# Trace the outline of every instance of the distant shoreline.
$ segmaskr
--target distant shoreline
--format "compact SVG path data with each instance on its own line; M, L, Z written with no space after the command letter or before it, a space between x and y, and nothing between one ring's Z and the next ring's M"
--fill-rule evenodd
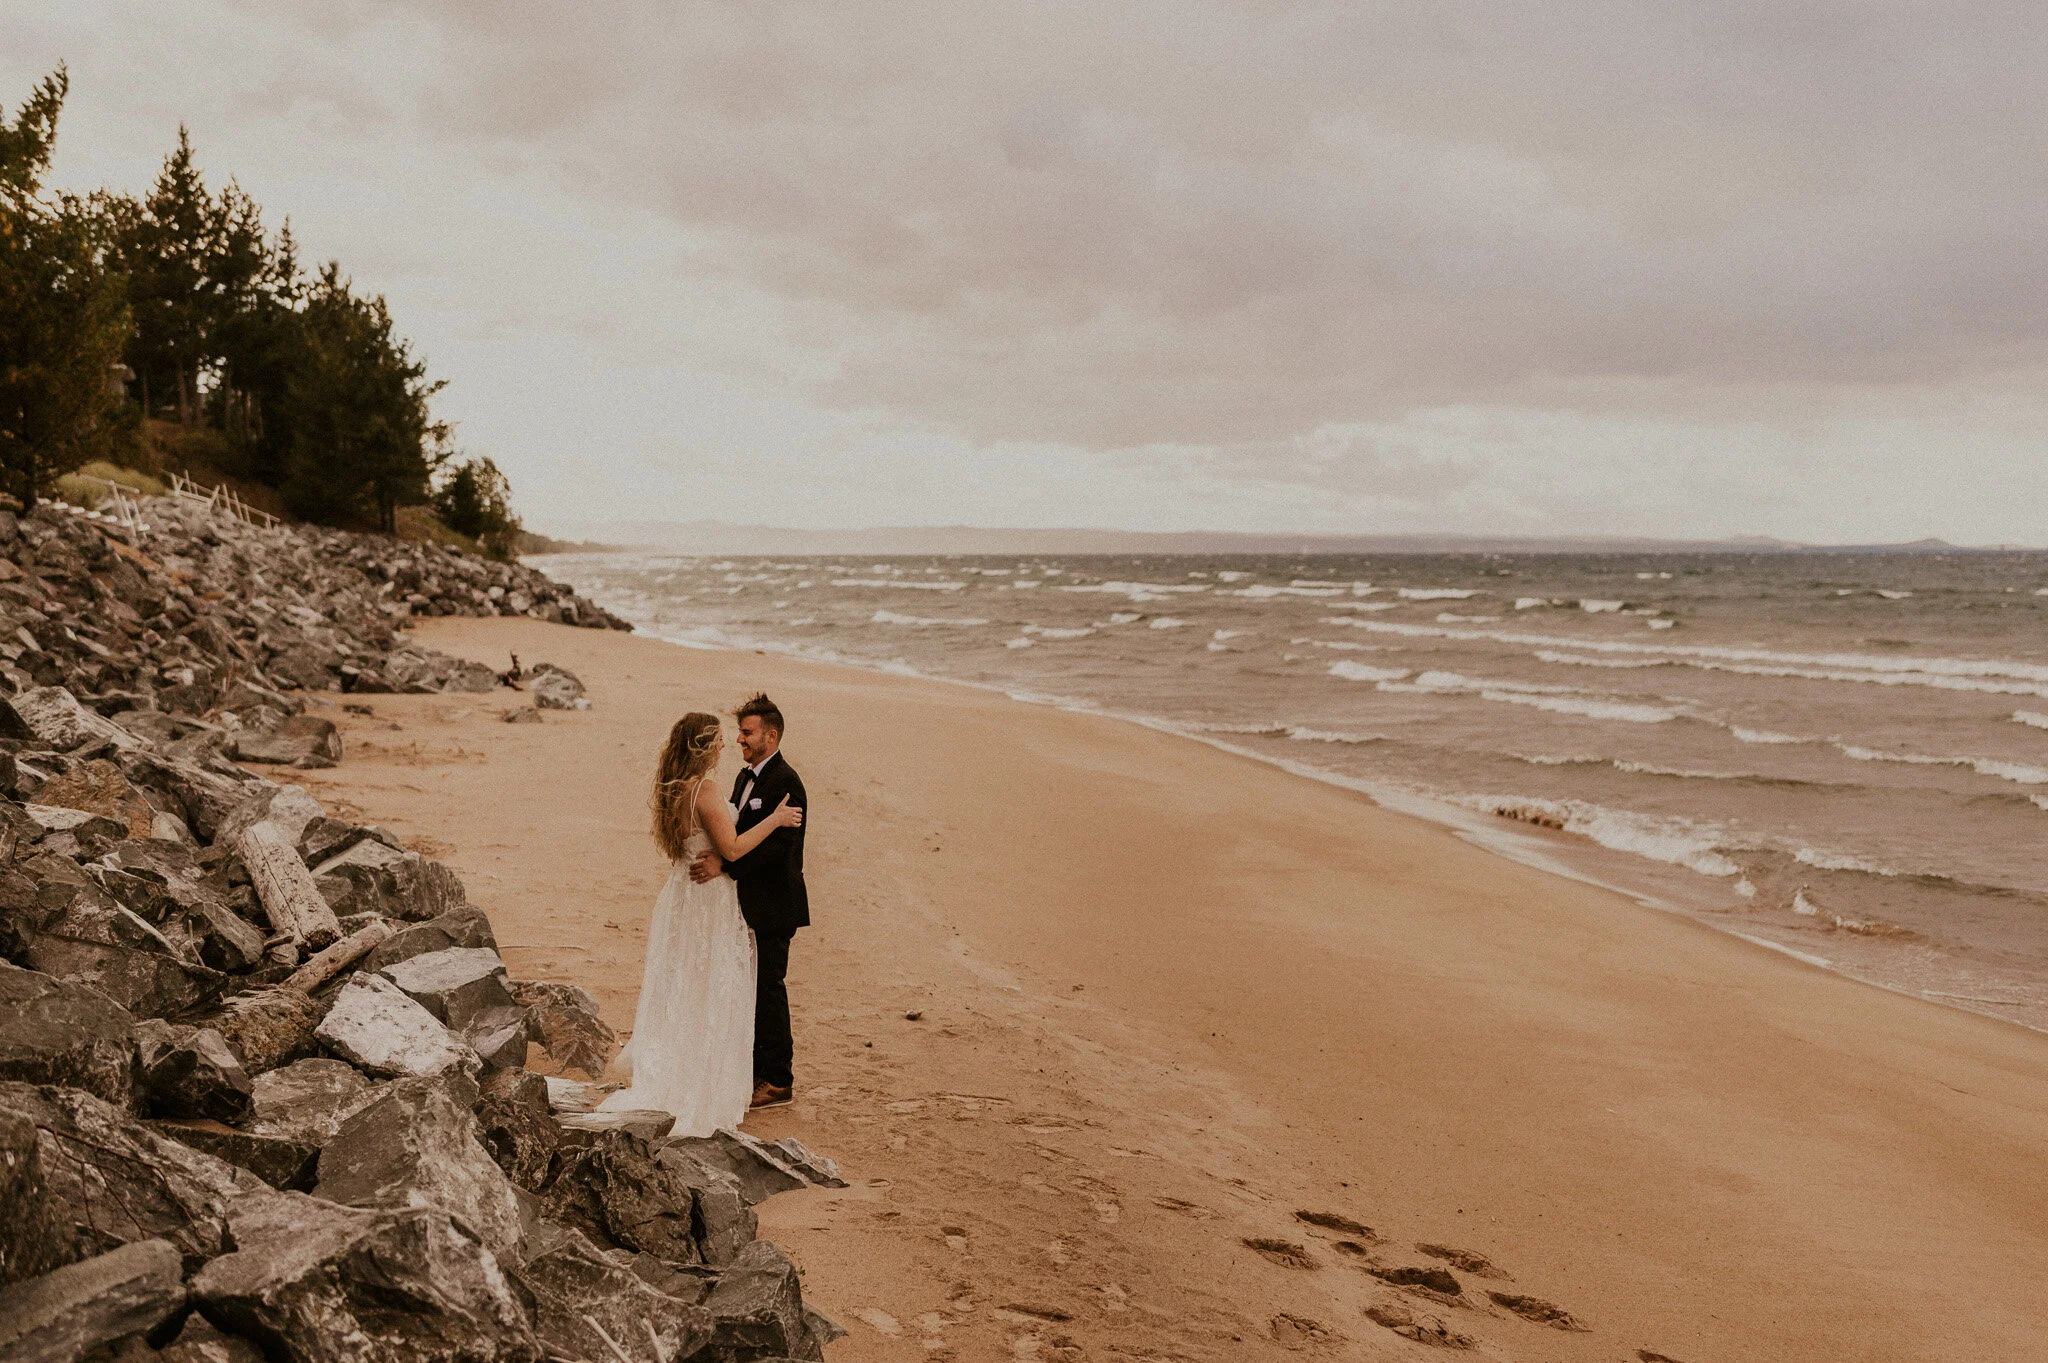
M1440 535L1297 535L1212 531L1154 532L1087 529L1004 529L961 526L815 530L719 523L626 522L584 527L602 534L606 542L562 540L530 533L523 554L667 552L698 556L881 555L973 556L1044 555L1286 555L1313 556L1489 554L1504 555L1585 554L1644 555L1887 554L1910 555L2043 553L2047 548L2008 545L1962 546L1935 539L1888 544L1817 545L1758 536L1708 540L1659 539L1644 537L1500 537Z

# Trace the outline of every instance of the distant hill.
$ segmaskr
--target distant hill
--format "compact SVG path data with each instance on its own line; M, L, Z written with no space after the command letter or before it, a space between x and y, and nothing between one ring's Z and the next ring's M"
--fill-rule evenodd
M1813 546L1758 535L1718 540L1670 540L1645 537L1523 537L1431 534L1417 535L1311 535L1212 531L1156 532L1086 529L1000 529L960 526L817 530L699 522L629 521L565 526L577 535L606 543L706 555L833 555L859 557L882 555L1135 555L1473 553L1775 553L1800 551L1955 552L1957 547L1936 539L1897 545ZM595 552L598 546L577 546L576 551Z

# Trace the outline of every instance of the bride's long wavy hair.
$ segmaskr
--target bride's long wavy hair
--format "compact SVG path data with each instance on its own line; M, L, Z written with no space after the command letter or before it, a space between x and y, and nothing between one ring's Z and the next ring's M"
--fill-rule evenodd
M693 711L683 716L673 726L661 753L653 795L653 837L664 854L673 861L684 858L686 840L697 824L694 806L699 787L714 771L722 746L721 722L716 715Z

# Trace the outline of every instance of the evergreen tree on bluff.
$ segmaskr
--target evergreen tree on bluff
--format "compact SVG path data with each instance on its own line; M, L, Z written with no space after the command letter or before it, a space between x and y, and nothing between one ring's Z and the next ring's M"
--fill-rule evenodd
M114 432L113 416L125 399L117 370L130 326L122 279L108 267L107 215L71 195L47 198L41 189L54 146L58 117L68 90L68 73L61 67L36 88L11 125L0 120L0 474L7 492L28 507L61 474L74 469L103 450Z
M297 319L298 338L276 427L284 439L284 493L295 514L329 524L369 520L386 533L394 531L396 508L426 502L432 474L441 460L449 429L430 418L427 401L443 384L429 381L406 341L396 337L384 298L359 298L335 261L324 267Z

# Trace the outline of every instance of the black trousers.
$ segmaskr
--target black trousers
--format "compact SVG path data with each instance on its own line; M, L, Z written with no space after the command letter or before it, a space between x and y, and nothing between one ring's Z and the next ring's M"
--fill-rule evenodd
M754 1077L782 1088L793 1084L793 1040L786 983L791 938L757 935L757 984L753 1060Z

